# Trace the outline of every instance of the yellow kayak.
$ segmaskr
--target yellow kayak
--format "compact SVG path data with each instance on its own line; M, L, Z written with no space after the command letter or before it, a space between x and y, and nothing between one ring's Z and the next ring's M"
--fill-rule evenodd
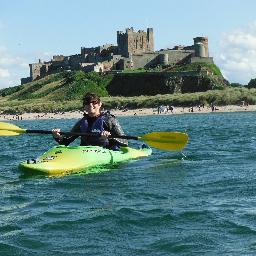
M60 175L70 173L83 171L90 167L94 167L103 165L107 165L122 162L129 160L148 156L152 154L152 149L145 145L140 149L136 149L128 147L122 147L120 151L115 151L107 149L97 146L66 146L60 145L54 147L35 160L28 160L23 162L19 165L19 169L25 172L34 173L40 173L50 175Z

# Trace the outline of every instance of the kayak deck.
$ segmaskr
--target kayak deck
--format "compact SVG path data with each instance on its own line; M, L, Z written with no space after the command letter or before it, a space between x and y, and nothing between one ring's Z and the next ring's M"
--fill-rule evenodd
M142 157L146 157L152 154L151 148L145 146L140 149L136 149L128 147L121 147L121 151L115 151L107 149L97 146L66 146L60 145L54 147L45 153L36 160L30 161L26 161L19 164L19 169L25 172L34 173L41 173L51 175L59 175L73 172L77 172L82 171L90 167L96 167L96 166L113 164L126 161L130 159L134 159Z

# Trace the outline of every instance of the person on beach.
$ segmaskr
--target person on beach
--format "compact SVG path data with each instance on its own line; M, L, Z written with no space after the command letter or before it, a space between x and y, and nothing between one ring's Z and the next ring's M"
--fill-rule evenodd
M71 132L78 133L93 133L97 136L81 136L81 141L80 145L83 146L93 145L94 146L100 146L114 150L119 150L121 146L128 146L128 141L125 139L114 138L114 136L120 136L124 135L123 130L114 115L111 115L109 111L105 112L105 113L101 111L102 103L100 97L93 93L87 93L83 98L83 105L85 112L83 117L75 124L71 130ZM74 135L69 135L63 136L60 134L61 130L59 129L53 129L52 132L54 138L59 144L67 146L77 138L80 136Z

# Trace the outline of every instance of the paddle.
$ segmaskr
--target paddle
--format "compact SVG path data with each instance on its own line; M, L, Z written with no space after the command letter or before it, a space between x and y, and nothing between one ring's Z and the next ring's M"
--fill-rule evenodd
M176 132L153 132L140 136L114 136L111 138L120 138L130 140L128 139L137 140L145 141L148 145L158 149L165 150L182 150L186 145L188 141L188 136L186 133ZM25 133L44 134L52 134L52 131L40 130L33 130L23 129L13 124L2 122L0 122L0 136L13 136L20 135ZM86 136L99 136L92 133L84 133L64 132L59 132L63 135Z

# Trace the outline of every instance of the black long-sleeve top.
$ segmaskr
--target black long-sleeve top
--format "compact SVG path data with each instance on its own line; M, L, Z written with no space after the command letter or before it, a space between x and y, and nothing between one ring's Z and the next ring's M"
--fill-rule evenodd
M109 131L113 137L116 135L116 136L120 136L124 135L124 134L123 130L115 116L108 113L103 113L102 112L101 117L103 117L103 127L105 131ZM80 145L82 146L91 145L96 145L100 146L104 144L102 138L97 138L99 139L95 141L95 137L94 136L93 140L91 136L81 136L81 141ZM108 141L109 143L107 147L112 148L117 145L118 146L128 146L128 141L125 139L115 138L109 138ZM67 146L77 138L80 136L68 135L70 136L62 136L59 138L55 138L55 139L59 144ZM80 119L73 127L70 132L78 133L82 132L86 132L81 129L83 119ZM91 117L85 114L84 117L87 121L88 123L88 129L90 129L95 121L96 121L98 117Z

